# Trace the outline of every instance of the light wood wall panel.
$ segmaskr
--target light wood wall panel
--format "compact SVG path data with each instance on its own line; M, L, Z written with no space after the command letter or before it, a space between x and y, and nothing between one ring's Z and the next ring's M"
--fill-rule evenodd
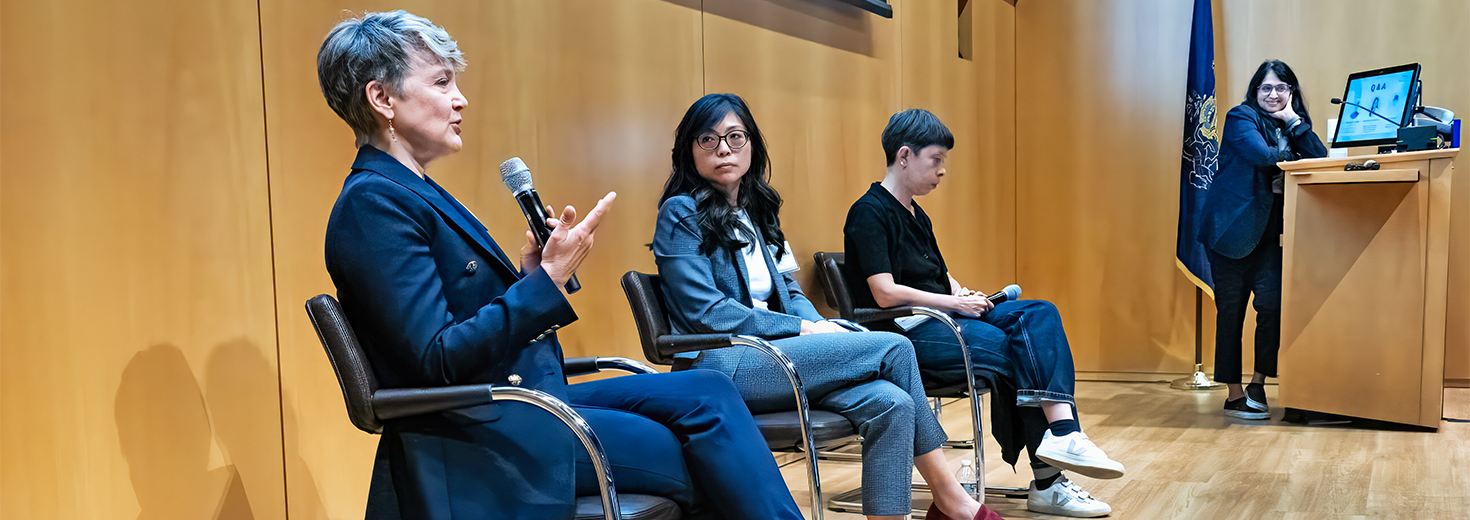
M440 23L456 38L470 63L458 82L469 103L465 113L464 151L430 165L427 172L479 216L513 260L523 240L525 221L499 178L498 164L519 155L530 167L543 200L554 205L573 204L584 211L607 190L620 192L617 202L599 230L597 246L578 272L584 289L570 298L581 319L558 334L568 355L620 355L642 360L635 327L617 279L627 270L653 271L652 257L645 245L652 237L656 199L669 169L668 146L685 106L701 94L699 11L677 2L626 0L603 2L545 2L533 0L459 3L433 2L387 3L298 2L263 0L265 69L273 196L287 474L292 518L353 518L362 514L376 438L353 428L346 419L340 390L302 307L307 297L336 292L322 262L325 222L355 153L351 130L327 108L316 81L314 57L324 35L346 12L402 8Z
M9 519L220 518L284 519L285 515L268 200L256 3L248 0L143 0L121 3L59 0L43 2L5 2L0 9L3 71L0 75L0 244L0 497L0 517Z
M955 147L948 156L947 173L938 189L919 200L934 222L936 235L952 274L972 289L993 292L1015 281L1015 158L1014 7L1002 0L968 2L970 27L963 26L949 2L906 2L898 12L901 31L901 109L924 108L936 113L956 137ZM961 58L957 50L968 35L973 59ZM864 141L871 146L877 144L876 134ZM881 180L882 170L873 175L873 180Z
M1084 371L1184 372L1193 360L1194 290L1175 268L1174 253L1186 59L1191 11L1189 2L1074 1L1020 2L1016 6L1017 117L1016 246L1018 277L1028 296L1052 300L1062 311L1077 368Z

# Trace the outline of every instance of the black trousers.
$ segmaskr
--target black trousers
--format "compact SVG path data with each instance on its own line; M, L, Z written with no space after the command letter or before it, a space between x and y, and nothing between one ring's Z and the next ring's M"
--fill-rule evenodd
M1254 250L1243 258L1233 259L1220 255L1212 250L1208 250L1217 311L1217 326L1215 356L1215 380L1220 383L1241 384L1243 328L1247 304L1251 295L1255 296L1253 306L1257 313L1255 337L1254 372L1276 378L1280 345L1281 288L1282 282L1282 248L1278 237L1282 228L1282 197L1277 194L1268 226Z

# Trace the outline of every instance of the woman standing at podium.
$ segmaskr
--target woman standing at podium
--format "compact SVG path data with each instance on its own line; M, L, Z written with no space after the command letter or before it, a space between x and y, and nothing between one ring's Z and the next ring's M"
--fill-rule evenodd
M1283 195L1284 175L1277 162L1326 156L1327 149L1311 128L1311 120L1296 76L1288 65L1278 60L1269 60L1261 64L1249 83L1244 102L1228 111L1219 154L1219 168L1206 196L1199 239L1208 247L1217 311L1216 358L1215 380L1227 384L1229 392L1223 412L1230 417L1262 420L1270 418L1264 390L1265 377L1276 377L1280 337L1282 263ZM1254 373L1250 384L1242 388L1242 331L1247 302L1253 293L1257 318Z

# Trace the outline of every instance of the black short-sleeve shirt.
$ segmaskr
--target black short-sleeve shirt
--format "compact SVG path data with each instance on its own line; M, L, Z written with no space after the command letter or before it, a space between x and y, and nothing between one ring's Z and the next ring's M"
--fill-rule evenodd
M890 273L897 284L939 294L950 294L950 288L947 268L936 243L930 219L916 201L913 215L879 183L874 183L850 208L844 228L844 237L846 258L845 275L856 307L877 307L866 279L875 274Z

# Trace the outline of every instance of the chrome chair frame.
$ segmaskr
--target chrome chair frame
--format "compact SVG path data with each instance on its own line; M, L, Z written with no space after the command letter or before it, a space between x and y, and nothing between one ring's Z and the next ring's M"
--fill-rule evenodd
M801 428L802 445L808 469L807 474L811 498L811 508L814 519L823 519L822 495L817 456L818 447L813 436L808 398L804 386L794 364L780 349L764 339L748 335L726 334L657 334L652 323L646 321L656 318L649 316L640 316L635 301L644 301L642 292L651 292L652 299L657 305L662 318L667 323L667 313L663 305L658 276L629 270L622 278L621 284L631 304L647 356L656 363L671 364L673 354L736 346L750 347L775 361L786 374L796 401Z
M852 300L841 271L845 262L844 253L816 252L814 257L829 305L840 312L844 320L861 324L878 322L906 316L926 316L944 323L955 335L962 355L966 374L965 388L970 402L969 410L973 428L971 443L948 441L945 447L974 450L973 459L977 475L977 496L982 502L985 495L1002 496L1012 498L1025 498L1029 493L1029 488L985 486L985 459L983 441L983 394L990 390L977 391L975 384L975 372L968 347L957 323L946 313L932 308L920 306L906 306L887 308L859 308L852 304ZM842 511L860 511L860 489L849 493L851 497L833 497L834 505L843 507ZM827 456L835 460L851 460L852 454L836 453ZM915 483L913 489L927 491L928 485ZM839 498L851 499L841 504L835 504Z
M357 428L371 434L381 434L386 420L489 404L497 400L519 402L537 407L553 415L572 431L587 451L597 477L604 520L622 520L622 512L606 451L589 425L570 405L542 391L517 387L480 384L439 387L386 389L379 388L355 334L335 298L322 293L306 302L307 313L336 373L348 410L349 418ZM564 359L565 372L568 377L599 372L604 369L614 369L637 373L657 373L654 369L638 361L621 357L585 357Z

